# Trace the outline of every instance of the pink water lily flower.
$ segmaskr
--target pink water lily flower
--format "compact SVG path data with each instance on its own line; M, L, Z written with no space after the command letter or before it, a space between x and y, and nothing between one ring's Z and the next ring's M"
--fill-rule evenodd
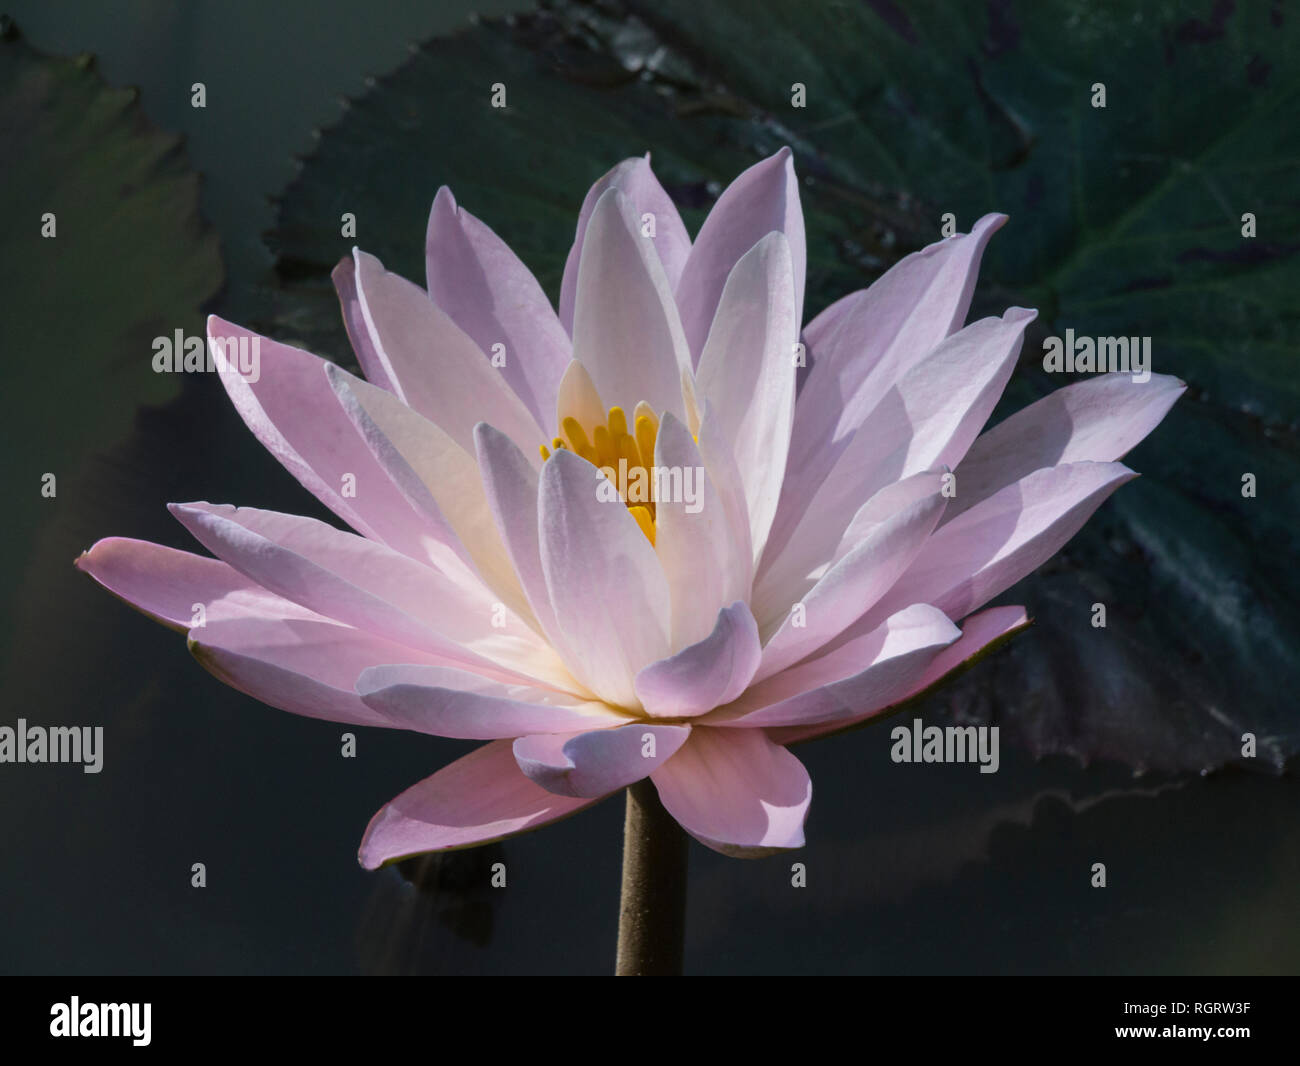
M1022 607L979 608L1052 556L1132 471L1116 461L1156 426L1184 388L1174 377L1105 375L1063 388L979 435L1014 367L1032 311L1018 308L964 326L984 245L1006 219L997 214L902 260L870 287L843 297L804 326L805 234L792 156L786 148L746 170L722 193L693 242L646 158L623 161L595 184L582 204L556 312L529 270L488 227L438 191L427 228L427 293L358 250L333 272L347 327L366 381L304 351L260 337L260 375L220 374L239 414L278 460L355 532L294 515L208 503L172 504L172 512L214 558L120 537L99 541L77 565L141 611L188 634L190 650L218 678L263 702L299 715L487 742L396 797L372 818L359 850L363 866L495 840L560 819L648 776L667 810L695 839L730 855L801 847L813 788L790 744L862 722L922 690L1027 621ZM213 316L212 342L252 342L254 334Z

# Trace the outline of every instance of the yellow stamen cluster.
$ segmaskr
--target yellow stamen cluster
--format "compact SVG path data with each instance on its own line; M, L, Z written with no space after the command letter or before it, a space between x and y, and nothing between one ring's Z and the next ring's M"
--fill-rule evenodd
M628 484L637 480L647 483L654 460L654 451L659 425L658 419L648 404L641 402L635 407L631 428L623 408L610 407L606 423L594 426L589 434L574 416L565 417L561 423L562 436L554 437L550 447L541 444L540 451L543 460L549 459L553 450L569 449L599 468L608 468L616 472L615 479L619 495L651 543L655 542L655 502L632 502L628 501Z

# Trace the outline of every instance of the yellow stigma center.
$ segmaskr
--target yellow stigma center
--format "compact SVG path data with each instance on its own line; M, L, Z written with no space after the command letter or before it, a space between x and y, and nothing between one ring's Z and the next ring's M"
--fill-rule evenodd
M609 408L607 422L591 427L589 432L572 416L563 418L560 428L562 435L554 438L550 446L540 445L542 460L548 460L554 450L569 449L599 468L612 470L615 476L610 479L617 489L619 495L652 545L655 541L656 505L644 487L652 484L652 471L659 421L649 406L643 402L636 406L631 428L623 408L617 406Z

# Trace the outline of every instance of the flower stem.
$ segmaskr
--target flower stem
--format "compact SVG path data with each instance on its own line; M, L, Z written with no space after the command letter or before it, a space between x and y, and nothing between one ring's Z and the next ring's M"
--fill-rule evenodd
M677 823L665 809L652 782L646 778L627 789L619 931L616 964L617 976L681 976L683 960L687 873L687 837Z

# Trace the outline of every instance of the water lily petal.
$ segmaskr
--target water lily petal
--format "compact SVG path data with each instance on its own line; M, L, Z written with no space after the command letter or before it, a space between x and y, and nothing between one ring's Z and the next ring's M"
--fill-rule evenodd
M198 661L219 680L270 706L307 717L354 724L392 727L394 722L365 705L355 690L357 678L369 667L392 661L436 663L438 658L338 623L298 618L243 618L213 621L189 631L189 649Z
M742 591L737 598L748 598L753 585L754 557L751 547L749 508L740 473L731 444L722 431L719 418L711 405L706 400L700 422L697 445L708 472L710 481L718 495L734 547L730 564L734 569L734 585Z
M751 687L736 703L709 716L707 723L727 727L781 726L844 720L894 703L913 687L936 656L960 637L960 631L940 610L920 602L891 615L873 630L815 659L804 662Z
M484 658L527 675L562 683L568 675L556 656L528 627L485 593L475 594L437 572L383 546L309 518L247 508L199 503L170 505L169 509L203 545L254 581L325 616L410 647L435 652L477 667Z
M356 263L353 256L347 256L340 260L330 275L339 299L345 327L351 345L365 376L371 383L388 391L396 393L397 389L375 347L362 310L356 284Z
M888 706L896 706L900 701L912 699L954 671L986 653L992 646L1029 625L1029 620L1023 606L993 607L968 617L963 624L961 638L940 651L902 697ZM777 743L790 744L847 729L889 708L885 706L875 708L853 716L828 722L777 728L769 731L769 736Z
M717 414L720 430L729 441L741 473L750 518L751 542L756 559L761 553L778 504L794 412L796 376L795 349L799 328L790 246L783 232L770 232L741 257L726 280L698 365L696 390Z
M719 730L697 727L680 750L650 776L666 809L688 833L712 849L737 857L756 857L804 845L803 825L811 801L812 785L806 769L796 757L767 738L761 730Z
M874 527L800 599L798 616L790 612L770 640L763 646L762 662L755 679L759 682L806 657L838 634L869 610L890 588L923 549L926 539L937 525L947 503L935 483L933 494L900 510Z
M583 242L576 289L573 330L573 356L584 365L604 402L632 410L643 400L661 416L666 411L685 418L682 390L682 372L689 374L690 363L675 302L664 270L649 238L643 237L630 205L617 188L610 188L600 197L592 211Z
M843 297L810 321L803 334L811 356L807 377L800 390L790 448L789 477L794 479L787 491L797 492L800 486L823 482L842 445L899 379L965 323L982 255L990 237L1008 220L1004 214L982 216L969 233L946 238L900 260L869 287Z
M475 437L479 466L485 494L499 533L524 593L547 638L564 655L565 641L553 610L541 563L538 517L538 495L539 475L523 454L506 436L484 422L476 428Z
M626 198L633 215L644 229L646 215L652 216L654 229L652 242L671 290L676 287L691 246L690 238L674 204L653 173L649 153L644 157L634 157L619 163L594 184L585 197L579 215L575 239L565 264L559 300L559 317L565 329L572 332L580 260L590 218L602 195L610 188L617 188Z
M489 227L457 205L449 189L444 186L438 190L430 215L426 237L427 294L485 354L505 359L499 371L541 427L545 427L554 409L559 383L572 354L570 340L536 278L510 249Z
M371 342L399 399L435 424L465 450L472 452L472 430L477 421L488 421L518 441L533 441L544 437L540 425L477 344L416 285L384 269L378 258L359 251L354 252L356 292Z
M520 737L514 741L513 751L520 769L532 780L551 792L572 797L600 797L643 779L679 750L690 735L690 726L652 724L637 722L616 728L590 731L574 735L542 734Z
M540 547L543 570L556 618L574 658L573 667L578 680L610 704L636 706L633 679L640 668L669 654L671 607L669 588L655 552L626 505L601 500L597 494L603 476L594 466L572 453L561 449L546 462L539 482Z
M361 673L356 681L356 691L365 705L402 727L429 734L467 739L499 739L537 732L574 732L578 730L612 728L629 720L602 704L549 688L508 683L454 667L396 664L372 666Z
M452 850L492 842L556 821L598 801L562 797L538 787L521 772L515 762L510 740L499 740L480 747L400 794L378 811L367 826L359 851L359 863L366 869L377 869L384 864L422 853Z
M697 365L727 280L740 258L771 231L783 232L788 242L792 265L796 319L802 320L806 266L805 230L791 151L786 147L746 170L725 189L707 216L696 239L675 290L685 336Z
M1079 462L1039 470L1002 489L934 532L902 578L862 621L910 602L930 602L953 618L961 618L984 604L1056 554L1113 491L1137 475L1121 463Z
M209 622L248 618L322 618L316 612L277 595L220 560L140 540L114 537L102 539L78 557L74 564L115 595L148 616L176 630L186 632L201 618Z
M827 560L809 569L809 561L792 552L782 553L755 583L750 603L761 632L770 636L776 627L782 624L794 604L802 600L815 584L852 551L882 523L909 507L942 492L944 470L928 470L887 485L871 496L855 513Z
M415 412L392 395L334 367L328 373L344 411L357 428L382 469L409 499L411 506L427 516L434 540L445 550L435 551L435 544L425 545L433 562L455 582L464 585L466 568L478 579L467 584L483 583L528 624L538 626L497 531L474 454L463 449L436 425Z
M748 596L748 568L738 549L725 508L709 474L704 459L686 427L672 415L666 415L659 429L653 462L669 490L657 501L655 550L668 581L672 603L671 647L680 649L705 638L712 631L719 609Z
M707 637L668 658L644 667L635 678L635 690L647 714L665 717L686 717L700 714L737 698L748 686L759 664L762 652L759 642L757 625L744 602L737 602L719 611L714 629Z
M429 531L380 469L332 395L326 369L331 364L307 352L265 338L213 315L208 318L209 343L256 345L260 358L256 382L232 372L218 375L237 411L257 438L303 486L353 528L415 558L424 558L423 538ZM343 495L346 474L368 487L366 492L350 498Z
M898 381L863 422L836 461L828 477L811 496L806 509L782 530L776 525L759 569L760 580L767 566L784 566L805 572L827 560L861 502L887 484L939 465L956 465L989 416L1014 368L1025 329L1037 312L1013 307L1001 318L983 319L950 336ZM789 552L795 561L777 562L781 554Z
M554 426L561 427L566 417L575 417L581 426L590 427L604 423L607 417L607 410L598 391L592 381L590 374L580 361L574 360L568 365L561 381L557 398Z
M1183 381L1169 375L1152 375L1149 381L1136 382L1127 374L1109 373L1061 388L1014 414L977 438L956 469L957 493L942 521L949 522L971 507L1035 470L1057 465L1085 461L1112 461L1120 458L1155 429L1187 387Z

